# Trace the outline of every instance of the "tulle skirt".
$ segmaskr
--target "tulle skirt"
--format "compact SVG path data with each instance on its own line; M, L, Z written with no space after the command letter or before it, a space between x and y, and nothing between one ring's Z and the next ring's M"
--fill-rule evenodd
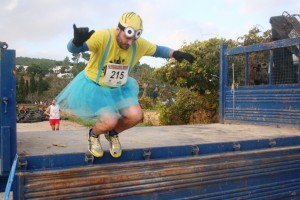
M114 88L108 88L101 86L97 84L91 80L86 76L84 71L82 71L64 88L56 98L61 110L71 113L83 119L88 120L99 120L103 115L108 116L114 118L122 118L121 110L125 109L133 105L138 105L138 98L139 88L136 80L128 76L128 80L126 84L120 87Z

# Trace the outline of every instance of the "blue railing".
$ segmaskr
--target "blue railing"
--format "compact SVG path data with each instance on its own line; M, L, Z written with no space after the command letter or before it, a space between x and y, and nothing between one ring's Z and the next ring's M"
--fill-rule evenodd
M11 188L15 174L16 169L18 160L18 155L16 154L13 164L11 168L11 169L8 179L5 191L3 200L8 200L10 195L11 189Z
M220 51L220 80L219 85L220 89L219 108L219 118L220 122L235 121L250 123L255 123L289 125L300 125L300 78L299 74L300 68L300 64L299 60L300 54L299 47L300 41L300 37L296 38L286 39L263 44L258 44L228 49L226 45L222 45Z

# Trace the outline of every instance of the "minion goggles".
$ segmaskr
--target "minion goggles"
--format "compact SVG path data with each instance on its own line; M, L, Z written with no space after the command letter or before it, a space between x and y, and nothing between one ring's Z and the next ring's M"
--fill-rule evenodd
M126 37L131 39L132 38L137 39L141 36L142 32L142 29L136 30L132 27L130 26L125 27L120 23L119 22L118 26L120 29L120 30L124 31L124 32L126 36Z

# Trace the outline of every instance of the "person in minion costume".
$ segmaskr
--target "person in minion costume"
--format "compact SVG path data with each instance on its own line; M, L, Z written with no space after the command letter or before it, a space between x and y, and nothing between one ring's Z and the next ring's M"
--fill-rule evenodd
M129 76L131 70L143 56L149 56L165 58L173 58L181 62L184 59L192 63L195 58L191 54L161 46L152 43L141 37L143 30L143 22L140 16L133 12L126 12L120 18L117 27L94 31L86 27L78 28L73 24L74 37L69 42L67 46L68 50L72 53L78 53L88 51L90 52L90 59L85 69L76 76L60 93L56 98L61 110L71 113L85 120L94 120L95 124L89 131L88 136L88 149L93 156L98 157L102 157L104 153L100 140L100 135L103 134L110 144L110 153L112 157L119 158L122 154L122 150L118 135L122 132L138 124L142 119L142 110L138 101L139 86L136 80Z

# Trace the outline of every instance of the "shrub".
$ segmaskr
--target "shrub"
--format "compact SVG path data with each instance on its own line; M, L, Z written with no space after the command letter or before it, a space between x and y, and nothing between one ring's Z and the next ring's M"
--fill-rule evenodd
M139 100L140 105L142 109L149 109L153 107L153 102L151 98L149 97L140 97Z
M159 118L161 126L162 125L178 125L189 124L190 122L191 117L196 111L200 109L200 107L202 100L201 96L196 92L191 91L187 89L180 89L177 93L175 102L170 102L166 104L161 106L159 110L160 114L160 118Z

